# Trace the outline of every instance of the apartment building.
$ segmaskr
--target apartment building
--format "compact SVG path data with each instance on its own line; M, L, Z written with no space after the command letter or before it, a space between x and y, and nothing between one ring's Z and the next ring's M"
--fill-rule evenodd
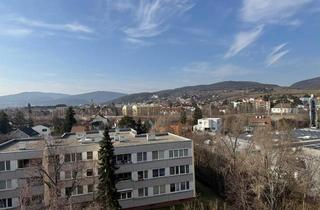
M90 132L79 134L67 134L63 138L46 141L42 139L31 139L13 140L4 144L0 145L0 209L20 209L22 205L29 209L42 209L53 201L52 190L45 182L57 180L56 185L59 192L58 200L66 204L70 203L81 208L90 204L96 197L96 192L99 179L98 155L99 143L103 137L103 132ZM112 130L109 136L113 139L115 150L115 160L118 167L116 172L119 180L116 186L119 193L119 202L123 209L142 209L171 204L175 202L191 199L195 196L195 184L192 140L181 137L170 133L137 135L135 130Z

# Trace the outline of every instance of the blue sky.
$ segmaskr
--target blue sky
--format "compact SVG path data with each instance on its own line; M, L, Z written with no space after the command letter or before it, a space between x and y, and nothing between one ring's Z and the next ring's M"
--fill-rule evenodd
M119 91L129 93L158 90L198 84L208 84L225 80L249 80L287 85L299 80L320 76L320 0L314 0L110 0L0 0L0 95L29 91L39 91L72 93L78 93L101 90Z

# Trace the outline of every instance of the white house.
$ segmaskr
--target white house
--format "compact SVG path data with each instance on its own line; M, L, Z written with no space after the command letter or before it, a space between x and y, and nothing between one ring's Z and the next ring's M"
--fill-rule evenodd
M37 125L31 128L40 134L40 136L48 136L52 133L51 132L50 128L43 125Z
M201 118L203 119L198 119L198 124L193 127L193 130L196 131L201 131L214 132L218 132L220 131L222 126L222 122L221 118Z

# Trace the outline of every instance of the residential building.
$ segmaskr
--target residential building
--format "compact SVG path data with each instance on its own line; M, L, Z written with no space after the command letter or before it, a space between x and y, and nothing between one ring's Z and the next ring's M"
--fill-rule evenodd
M40 134L32 128L24 126L24 127L19 128L15 130L10 133L10 137L13 139L17 139L30 138L40 136Z
M80 134L71 133L63 135L63 139L51 139L48 144L41 138L13 140L0 145L0 192L0 205L5 209L9 208L16 209L26 206L30 209L42 209L52 202L52 190L42 181L49 181L47 176L42 180L39 172L40 168L46 171L51 178L55 177L58 181L59 193L58 199L66 206L71 203L74 207L80 209L90 204L96 197L97 187L99 180L98 158L99 144L103 137L103 132L87 132ZM124 129L120 130L114 130L109 133L114 145L115 162L118 168L116 173L120 181L116 185L120 205L125 209L144 209L152 207L171 204L175 202L184 201L195 197L195 183L193 149L193 144L192 140L169 133L155 134L143 134L137 135L134 130ZM61 164L61 167L54 167L52 160L57 164Z
M201 118L203 119L198 119L198 123L193 128L194 131L200 131L205 132L203 131L209 132L213 132L215 133L220 131L222 126L222 119L220 118Z
M283 104L285 103L278 103L280 104L276 104L272 109L271 107L271 113L274 114L282 114L280 115L287 114L294 114L298 112L297 108L294 108L291 104L287 103Z
M37 126L33 126L32 129L38 133L39 133L40 136L49 136L51 133L51 129L49 127L42 125L35 125Z
M122 114L125 116L132 116L132 106L128 105L124 105L122 108Z

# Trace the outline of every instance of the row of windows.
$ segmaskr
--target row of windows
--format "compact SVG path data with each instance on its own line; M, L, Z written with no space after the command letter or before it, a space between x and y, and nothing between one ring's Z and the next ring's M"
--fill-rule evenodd
M176 149L174 150L169 150L169 158L176 158L187 157L188 155L188 149Z
M166 193L166 185L156 185L158 186L153 186L153 195L157 195ZM149 193L149 188L147 187L143 188L139 188L138 191L138 197L147 197Z
M74 162L83 160L82 155L82 153L67 153L69 154L65 154L64 157L64 162ZM87 160L92 160L93 158L93 153L92 151L88 151L87 154Z
M187 182L183 182L170 184L170 192L176 192L188 190L190 189L190 186L189 181L185 181Z
M188 174L189 172L189 165L179 165L181 166L176 166L170 167L170 175L175 175L184 174Z
M169 150L169 158L174 158L187 157L188 155L188 149L178 149L176 150ZM131 154L123 154L119 155L116 155L116 163L119 164L125 164L132 163L132 161ZM165 150L161 150L157 151L152 151L152 160L161 160L165 159ZM148 160L147 156L147 152L138 152L137 155L137 162L144 162Z
M84 186L80 185L79 186L71 187L69 187L65 188L65 193L67 197L69 197L73 195L80 195L84 194ZM88 193L92 193L94 190L94 186L93 184L89 184L88 186L87 184L87 191Z
M26 168L31 166L35 166L41 164L41 159L20 159L22 160L18 160L18 168ZM11 169L10 161L0 161L0 171L10 171Z

